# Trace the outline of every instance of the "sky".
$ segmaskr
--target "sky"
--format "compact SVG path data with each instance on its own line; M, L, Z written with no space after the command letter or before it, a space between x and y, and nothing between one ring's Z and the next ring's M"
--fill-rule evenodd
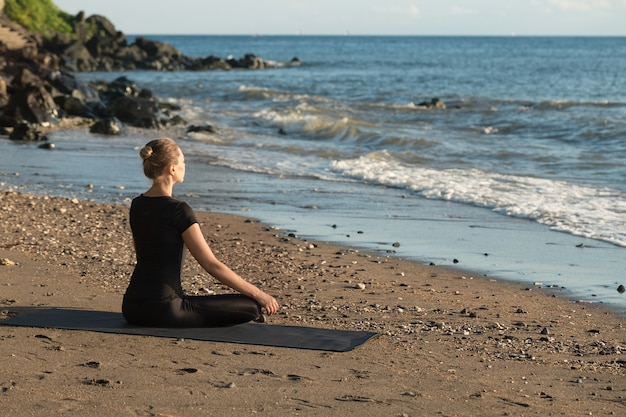
M107 0L87 2L83 0L52 0L59 8L73 15L83 10L87 16L97 14L105 16L121 31L127 34L198 34L305 35L432 35L563 36L626 36L626 0L219 0Z

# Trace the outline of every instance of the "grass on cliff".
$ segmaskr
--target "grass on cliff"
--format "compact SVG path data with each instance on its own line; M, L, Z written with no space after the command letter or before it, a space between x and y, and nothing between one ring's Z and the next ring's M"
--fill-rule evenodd
M73 16L61 10L50 0L5 0L5 4L4 11L8 18L17 23L23 26L31 32L38 32L45 36L51 36L57 32L65 33L69 34L73 33L72 24Z

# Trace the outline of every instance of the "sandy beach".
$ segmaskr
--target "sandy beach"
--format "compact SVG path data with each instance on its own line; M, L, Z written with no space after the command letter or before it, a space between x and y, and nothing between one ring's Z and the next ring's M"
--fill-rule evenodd
M465 272L301 240L245 217L198 212L204 234L217 256L234 270L277 297L282 307L280 313L269 318L268 323L378 332L379 336L352 351L342 353L38 328L0 326L0 414L16 416L78 415L85 416L240 416L244 415L315 416L540 416L624 415L626 411L626 342L623 317L599 305L573 301L557 289L517 284ZM36 307L58 307L118 311L135 260L125 206L34 196L5 191L0 194L0 259L0 320L26 313ZM219 293L227 291L186 257L183 287L190 293Z

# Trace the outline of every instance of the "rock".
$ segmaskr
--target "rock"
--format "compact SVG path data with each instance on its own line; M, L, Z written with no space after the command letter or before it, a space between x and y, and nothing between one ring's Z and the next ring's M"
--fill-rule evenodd
M105 87L101 94L102 98L106 100L112 101L118 98L123 97L139 97L139 90L137 87L136 83L124 76L122 76L117 78L107 85L103 86Z
M63 111L66 115L83 117L86 118L97 118L92 109L84 102L76 97L63 95L65 96L60 96L55 99L55 103L58 105L59 109Z
M37 125L22 122L17 125L13 130L9 136L9 139L13 140L30 141L46 141L47 139L46 135L42 133L39 129Z
M95 61L88 49L81 41L74 41L59 52L61 56L61 64L66 68L73 71L91 71L94 66Z
M622 293L626 292L626 287L624 285L620 285L617 287L617 291L620 293Z
M108 118L96 121L90 128L90 133L106 135L111 136L116 136L120 135L126 131L125 127L121 121L115 117L110 117L112 118Z
M181 126L187 124L187 121L182 118L181 116L177 115L174 116L168 119L161 119L160 124L161 122L161 125L166 127L169 126Z
M5 266L13 266L17 264L13 261L7 258L0 258L0 265Z
M206 124L204 125L191 125L187 127L186 132L188 133L197 132L216 133L216 132L215 128L211 125Z
M159 110L155 101L138 97L134 97L126 96L127 97L122 97L115 101L112 107L112 114L120 120L128 124L136 127L151 128L159 128L159 123L157 117Z
M55 71L49 74L47 81L57 90L64 95L69 95L80 100L83 100L87 102L94 102L101 101L97 90L89 84L86 83L76 78L73 74L59 70L60 71Z
M18 122L25 121L31 123L41 123L53 121L57 118L58 112L52 96L46 87L46 83L42 78L26 67L22 67L17 69L10 86L8 90L13 92L10 97L4 112L5 116L13 117Z
M90 53L94 57L107 57L112 55L119 49L127 45L126 37L122 32L118 32L115 27L106 17L98 15L93 15L86 19L86 22L88 26L94 27L93 35L85 44ZM100 66L102 61L100 60Z
M51 95L43 85L30 85L23 88L18 88L16 93L11 95L9 102L5 109L4 114L15 119L17 122L40 123L55 121L58 116L58 111L55 102Z
M163 42L152 40L142 37L137 37L134 44L135 45L146 53L148 58L161 58L165 57L170 58L178 58L182 57L181 52L176 48L170 45Z
M433 108L440 109L446 109L446 106L444 102L438 98L434 98L429 101L425 101L418 104L419 107L424 107L429 109Z
M262 58L258 57L253 54L247 54L242 58L237 60L233 58L227 59L227 63L233 68L259 69L262 69L267 67L266 63Z

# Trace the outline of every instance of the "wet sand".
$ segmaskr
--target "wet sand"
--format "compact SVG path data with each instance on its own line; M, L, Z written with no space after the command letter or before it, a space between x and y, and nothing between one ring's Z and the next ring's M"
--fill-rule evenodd
M572 301L560 290L517 284L456 269L448 269L315 242L303 241L244 217L199 212L203 232L218 257L243 276L275 295L282 306L280 313L269 318L269 323L379 332L380 336L353 351L340 353L74 331L0 326L0 413L4 415L159 416L326 415L397 416L444 415L448 416L623 415L626 411L626 335L623 317L600 305ZM0 259L0 319L26 313L34 307L60 307L118 311L135 260L125 206L2 192L0 196ZM189 256L183 270L185 289L191 293L220 293L229 291L201 271Z

